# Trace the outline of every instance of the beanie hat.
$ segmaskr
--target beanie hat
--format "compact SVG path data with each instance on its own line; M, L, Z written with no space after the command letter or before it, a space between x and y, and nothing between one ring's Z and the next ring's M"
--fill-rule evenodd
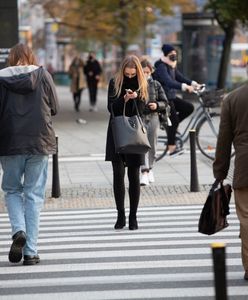
M166 56L172 51L176 49L172 46L173 45L168 44L163 44L162 48L161 48L164 55L165 56Z

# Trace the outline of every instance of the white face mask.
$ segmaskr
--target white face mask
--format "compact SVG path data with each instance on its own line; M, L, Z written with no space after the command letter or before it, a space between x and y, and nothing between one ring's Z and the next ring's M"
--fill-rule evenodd
M167 56L163 56L161 59L163 62L167 64L173 68L175 68L177 64L177 61L171 61Z

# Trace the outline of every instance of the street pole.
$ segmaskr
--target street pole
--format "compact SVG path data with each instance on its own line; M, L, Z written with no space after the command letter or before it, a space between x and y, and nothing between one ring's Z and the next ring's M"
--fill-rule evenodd
M190 192L198 192L200 191L198 179L197 165L196 152L196 133L195 129L191 129L189 132L190 138L190 157L191 167L190 186Z
M56 136L56 152L57 153L53 154L52 167L52 193L51 197L55 198L59 198L61 195L60 185L59 172L58 152L58 136Z
M0 69L6 67L7 63L7 59L11 48L16 44L17 44L19 40L18 35L18 13L17 0L1 0L0 3L0 29L1 27L0 34Z
M213 264L214 270L215 290L216 300L228 300L227 296L226 277L225 254L225 244L223 243L212 243L212 248Z

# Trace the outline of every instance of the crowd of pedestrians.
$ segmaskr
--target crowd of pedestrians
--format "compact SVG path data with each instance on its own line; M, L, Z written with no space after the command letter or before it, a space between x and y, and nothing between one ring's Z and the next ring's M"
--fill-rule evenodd
M33 265L40 262L37 247L40 214L44 201L48 161L48 155L56 153L56 141L51 119L57 112L58 106L56 91L51 74L37 63L35 56L30 48L22 44L18 44L11 49L9 56L9 66L0 71L0 160L3 174L2 179L2 188L5 194L5 200L12 231L12 242L9 253L9 262L18 263L23 259L23 265ZM119 230L126 226L125 194L125 174L127 169L129 202L129 209L128 226L129 230L137 230L139 226L137 216L140 197L140 186L155 182L155 177L153 171L159 125L159 114L167 114L169 109L171 125L167 129L169 156L172 157L183 153L183 149L177 148L175 138L179 123L193 112L195 106L177 96L177 91L185 91L191 93L200 86L196 81L187 78L177 70L178 55L176 49L171 45L165 43L162 47L163 56L153 66L147 58L129 55L122 61L115 75L109 81L108 89L107 108L110 114L107 134L105 160L111 162L113 173L113 188L117 214L114 229ZM230 161L231 145L235 144L236 160L233 186L235 190L235 200L237 213L240 221L240 235L242 243L242 260L245 271L244 279L248 280L248 209L247 205L248 173L244 163L248 159L247 154L248 118L246 106L247 83L227 96L223 103L216 155L213 169L215 178L219 181L223 181L227 175ZM88 87L89 95L90 111L97 112L97 90L102 69L93 52L90 52L86 63L77 55L72 61L68 71L71 79L71 89L76 113L80 110L81 96L84 89ZM115 149L115 143L111 123L113 115L118 116L123 115L124 106L126 116L131 117L137 114L137 109L144 123L151 148L147 153L118 153Z

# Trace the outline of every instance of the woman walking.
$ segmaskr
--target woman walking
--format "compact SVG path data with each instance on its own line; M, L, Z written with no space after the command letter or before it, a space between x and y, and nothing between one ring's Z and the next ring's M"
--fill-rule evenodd
M158 133L159 125L159 119L158 112L165 113L168 106L168 101L163 89L160 83L152 78L153 67L151 63L146 59L142 59L141 64L142 68L148 83L148 87L149 97L146 102L144 113L144 122L147 129L148 139L152 148L145 154L145 164L141 166L141 172L140 185L149 185L149 183L155 182L155 180L152 168L155 160L156 149Z
M73 60L69 68L69 75L71 78L71 84L70 88L73 95L74 104L75 112L79 112L81 100L81 96L82 92L86 85L84 75L84 65L83 61L80 57L76 56Z
M129 229L134 230L138 229L137 212L140 195L140 183L139 176L140 166L144 164L144 155L138 154L126 154L124 155L115 153L115 148L111 126L111 114L107 133L106 154L105 161L112 161L113 173L113 187L116 206L118 214L114 229L121 229L126 225L125 208L124 204L125 196L125 186L124 182L125 172L125 167L127 167L127 172L129 183L129 198L130 202L129 221ZM114 116L123 115L124 103L126 103L126 116L132 116L136 114L135 100L139 111L142 116L145 107L145 103L148 98L147 81L144 75L139 59L136 56L132 55L125 58L122 63L119 70L114 78L110 80L108 91L108 106L109 113L113 108Z

